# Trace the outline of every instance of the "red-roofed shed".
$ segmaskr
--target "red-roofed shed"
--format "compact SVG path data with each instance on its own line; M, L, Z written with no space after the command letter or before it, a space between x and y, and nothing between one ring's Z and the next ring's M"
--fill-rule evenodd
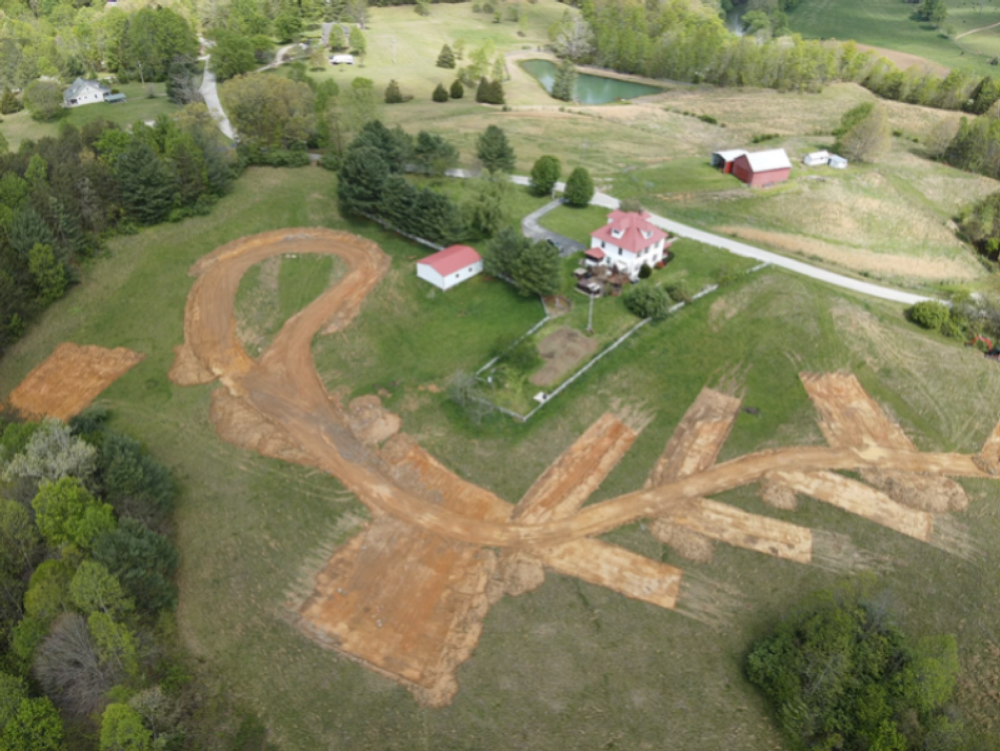
M482 258L476 250L468 246L460 245L454 245L422 259L417 264L417 273L418 277L433 284L441 289L446 290L482 271Z

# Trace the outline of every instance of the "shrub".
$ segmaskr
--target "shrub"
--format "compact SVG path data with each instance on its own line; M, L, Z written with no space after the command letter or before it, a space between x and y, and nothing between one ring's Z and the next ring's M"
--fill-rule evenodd
M671 301L666 291L659 287L655 287L648 283L641 283L628 288L623 296L625 305L628 310L639 318L646 318L661 319L667 317Z
M914 305L909 311L910 320L926 329L934 331L939 331L948 320L950 316L949 308L945 304L935 301L923 301Z
M459 99L463 98L464 94L464 87L460 79L456 79L452 84L450 88L450 97L453 99Z
M698 119L703 122L714 125L718 123L717 119L713 117L708 115L703 114L698 116L697 120Z
M652 268L647 264L644 263L641 267L638 275L641 280L647 279L651 277L653 272Z
M436 66L441 68L452 69L456 68L456 57L454 52L449 45L445 44L440 52L436 62Z
M434 90L432 94L432 99L434 102L443 103L449 101L449 95L443 84L439 83Z
M504 356L503 361L511 368L523 374L527 374L542 364L542 359L538 352L536 345L529 339L524 339L514 347Z

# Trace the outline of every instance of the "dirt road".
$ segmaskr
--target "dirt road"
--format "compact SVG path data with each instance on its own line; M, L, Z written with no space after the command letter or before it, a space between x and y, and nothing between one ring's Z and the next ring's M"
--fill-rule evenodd
M726 543L735 537L713 526L746 526L754 535L768 524L702 499L756 481L768 475L826 500L828 486L800 479L831 470L891 470L928 475L987 477L1000 472L1000 438L987 443L991 455L921 454L856 385L839 376L802 378L818 406L830 446L787 447L755 453L715 465L739 402L717 394L722 409L693 409L690 428L669 445L647 488L587 507L584 503L626 452L639 431L606 414L558 459L516 506L456 476L402 433L380 446L352 420L352 413L327 393L312 361L311 342L318 332L332 333L348 326L389 268L389 258L374 243L351 234L324 229L286 229L244 238L221 247L196 263L184 320L185 338L169 376L178 384L206 383L217 378L227 388L213 397L213 417L221 436L253 450L319 468L335 476L371 510L374 522L334 554L316 578L312 594L295 608L306 634L409 686L423 703L437 707L449 702L457 688L453 671L474 649L487 608L496 596L497 556L489 548L502 548L500 566L524 567L525 560L605 586L635 598L673 609L681 590L682 571L589 538L638 519L673 518ZM310 305L287 321L260 359L250 358L237 339L234 305L240 279L252 266L271 257L306 253L338 255L349 271ZM889 515L884 509L866 509L863 497L848 509L882 524ZM794 550L763 550L804 562L806 554L797 542ZM930 514L922 514L920 539L929 539ZM379 420L376 413L367 421L398 429L398 420ZM367 411L381 410L373 396ZM771 536L787 537L783 528Z

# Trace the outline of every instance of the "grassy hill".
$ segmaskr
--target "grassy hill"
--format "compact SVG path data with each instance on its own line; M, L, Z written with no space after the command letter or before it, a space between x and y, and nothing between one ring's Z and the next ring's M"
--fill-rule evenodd
M1000 414L1000 368L970 349L921 333L903 320L901 309L768 269L638 333L526 426L499 419L474 428L427 384L442 385L453 369L479 363L491 341L484 335L450 348L447 332L482 314L497 333L537 319L538 306L493 283L470 284L441 296L413 279L413 261L424 252L369 225L346 222L335 211L332 174L313 168L297 170L251 169L210 215L116 239L84 272L84 282L58 303L0 363L0 394L5 394L60 341L132 347L147 357L100 398L114 413L114 424L144 439L182 482L176 533L182 557L178 619L182 636L220 686L259 710L279 748L423 749L518 748L530 749L707 748L773 749L783 744L761 699L742 676L746 649L805 592L834 581L836 574L721 546L709 565L684 562L636 523L607 535L614 543L681 566L695 579L724 583L737 597L721 630L552 573L538 591L504 600L489 612L477 651L457 674L461 689L450 708L421 710L406 691L302 637L286 622L285 598L364 517L364 510L330 477L234 448L216 438L208 418L210 386L177 388L165 376L179 342L190 263L228 239L287 225L346 228L375 239L393 257L393 268L350 329L314 342L327 385L361 393L379 388L410 434L458 473L515 501L552 460L607 408L640 410L653 420L593 499L599 500L639 487L680 417L703 386L726 379L740 383L755 414L740 414L722 459L769 446L820 443L816 414L796 376L801 371L852 371L924 450L976 451ZM882 579L904 628L916 635L956 632L964 665L982 656L979 672L1000 668L989 652L1000 613L997 484L965 481L973 505L956 520L967 525L983 559L966 562L806 498L795 513L766 508L752 486L724 494L725 502L847 537L855 544L891 562ZM336 268L308 268L285 260L277 276L279 316L301 307ZM425 339L412 341L414 367L375 373L414 329L425 328ZM959 704L970 715L996 712L969 670ZM389 309L408 313L389 322Z
M896 0L804 0L789 14L791 28L806 37L823 39L854 40L862 43L923 57L947 68L969 68L983 75L997 74L997 69L987 63L990 59L1000 54L1000 39L995 28L954 39L926 22L915 21L911 17L918 6ZM992 4L947 0L948 16L945 27L954 37L1000 22L1000 8ZM900 61L901 67L906 67L913 61Z

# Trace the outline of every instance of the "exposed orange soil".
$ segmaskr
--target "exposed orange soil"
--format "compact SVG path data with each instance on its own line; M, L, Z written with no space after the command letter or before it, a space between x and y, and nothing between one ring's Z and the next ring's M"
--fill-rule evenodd
M871 445L916 452L916 448L900 427L889 419L878 405L866 392L853 374L833 373L822 374L802 373L799 378L820 414L819 426L829 444L835 447L860 447Z
M679 553L697 560L707 560L711 543L698 544L692 534L762 553L802 563L810 563L812 559L812 534L809 529L743 511L733 507L699 497L689 504L653 522L651 531L660 540L675 547ZM705 387L685 414L647 480L646 487L652 487L704 471L714 465L740 409L741 400ZM686 534L679 535L675 527L681 527Z
M221 436L254 450L323 469L335 476L370 509L375 520L333 555L317 575L310 595L296 608L302 628L314 638L409 686L421 702L437 707L449 702L456 689L454 669L473 652L490 600L501 595L495 583L520 577L522 589L541 579L543 565L663 607L675 607L682 586L680 570L591 538L637 519L678 518L721 540L794 560L805 560L805 531L699 499L768 477L790 482L836 469L920 472L936 475L989 476L970 456L919 453L865 395L835 380L803 379L821 412L831 447L793 447L760 452L715 465L740 403L717 392L703 392L668 446L646 489L582 508L631 445L636 433L611 414L603 416L546 471L516 507L455 475L404 434L395 434L399 421L370 396L345 408L325 390L312 362L311 341L316 332L341 330L355 318L363 301L389 268L389 258L373 243L349 234L323 229L289 229L244 238L217 249L193 266L194 282L185 312L185 344L179 349L171 377L179 383L202 383L217 377L227 389L213 400L212 416ZM258 360L250 357L238 342L233 308L239 279L251 266L272 256L291 252L336 254L346 262L348 274L287 322ZM885 506L886 495L879 498L870 518L917 536L923 512ZM497 556L486 548L501 548L503 570L495 574Z
M141 361L144 355L122 348L108 349L91 345L83 346L65 342L58 346L50 356L32 371L9 396L9 404L27 417L54 417L65 421L78 414L112 383Z

